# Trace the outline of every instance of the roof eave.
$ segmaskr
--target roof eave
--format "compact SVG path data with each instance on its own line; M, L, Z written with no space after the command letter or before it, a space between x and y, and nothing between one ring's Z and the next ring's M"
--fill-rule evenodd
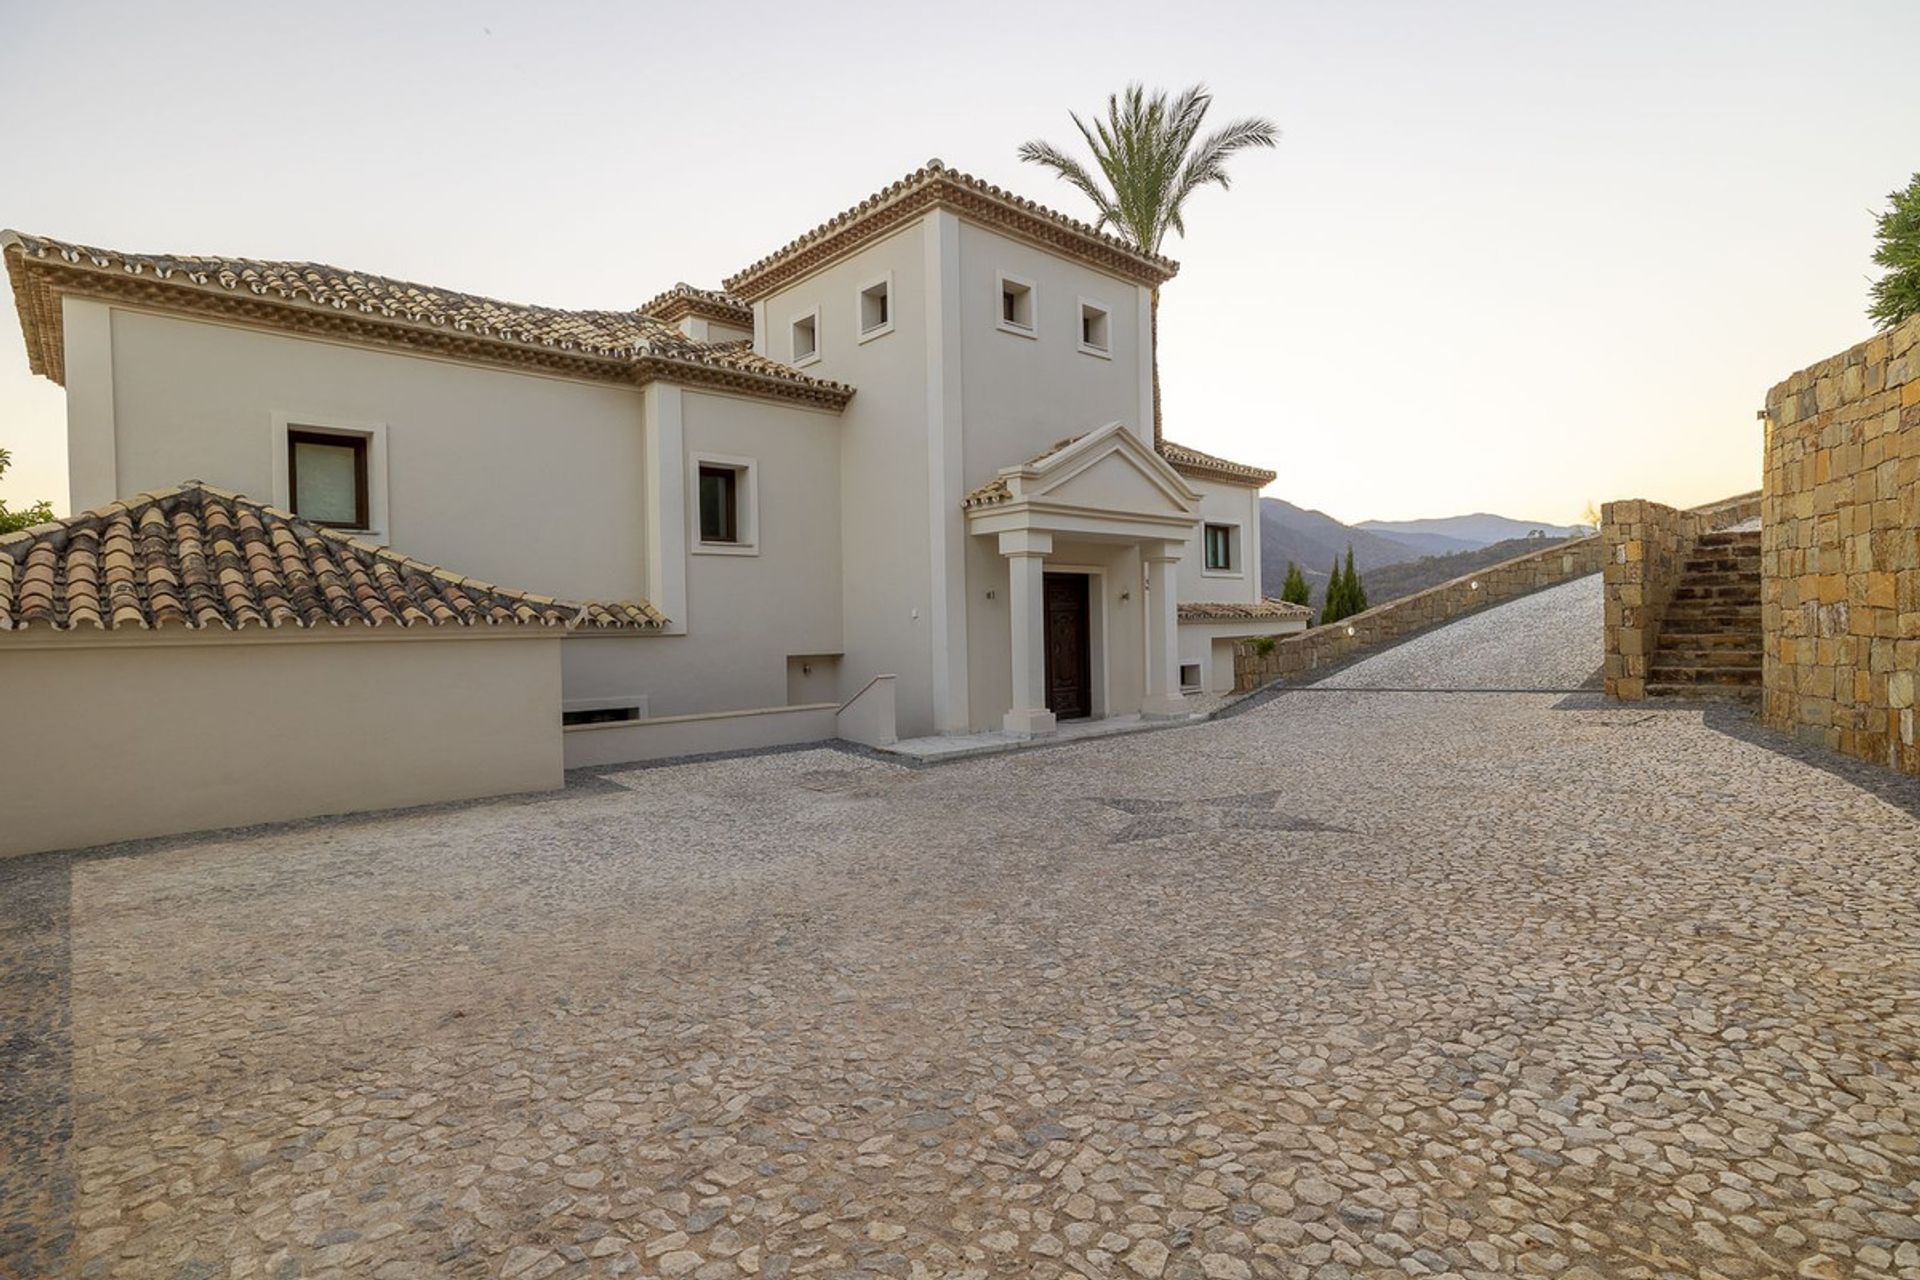
M760 301L792 282L846 256L877 236L882 235L935 208L950 209L1049 250L1068 254L1100 269L1148 287L1156 287L1177 275L1178 262L1132 248L1113 236L971 176L956 172L936 159L876 195L829 220L722 282L727 292L749 303Z

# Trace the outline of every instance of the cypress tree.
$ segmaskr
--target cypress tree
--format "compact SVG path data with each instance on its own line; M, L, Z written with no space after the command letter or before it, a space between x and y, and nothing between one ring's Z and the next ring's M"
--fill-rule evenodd
M1336 555L1325 592L1321 617L1322 625L1334 623L1346 616L1345 599L1346 595L1340 560Z
M1285 580L1280 598L1284 601L1297 604L1305 605L1310 603L1310 589L1299 566L1289 559Z
M1364 612L1369 607L1363 583L1355 567L1353 550L1350 544L1346 554L1345 570L1346 576L1345 593L1348 615Z

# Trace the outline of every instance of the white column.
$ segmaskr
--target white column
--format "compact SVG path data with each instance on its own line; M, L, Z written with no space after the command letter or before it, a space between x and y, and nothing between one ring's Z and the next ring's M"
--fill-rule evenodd
M1056 716L1045 706L1045 654L1044 557L1052 551L1052 535L1028 531L1001 533L999 540L1000 552L1008 559L1012 705L1003 718L1004 730L1024 738L1053 732Z
M1180 542L1155 542L1142 547L1142 558L1146 571L1147 646L1146 657L1146 691L1142 709L1145 717L1181 716L1188 712L1179 685L1178 603L1174 568L1185 548Z

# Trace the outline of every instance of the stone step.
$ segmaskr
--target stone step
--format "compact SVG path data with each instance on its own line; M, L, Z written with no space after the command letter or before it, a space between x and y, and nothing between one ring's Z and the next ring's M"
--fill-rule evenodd
M1674 625L1674 629L1681 629L1677 622L1683 618L1751 618L1754 626L1761 626L1761 603L1757 601L1745 601L1736 595L1710 595L1704 599L1677 601L1667 606L1667 621ZM1721 628L1716 624L1711 628L1700 628L1704 631L1717 631Z
M1763 639L1759 628L1695 628L1683 629L1675 625L1670 615L1660 632L1659 645L1661 649L1699 646L1737 648L1751 648L1758 653Z
M1655 654L1649 668L1656 674L1669 670L1678 671L1759 671L1761 667L1761 656L1758 650L1720 650L1716 649L1670 650L1663 648Z
M1655 681L1649 680L1645 686L1647 697L1698 700L1723 700L1757 704L1762 697L1758 684L1750 686L1701 685Z
M1749 569L1738 566L1705 565L1689 564L1684 571L1683 581L1696 581L1704 579L1728 583L1751 583L1757 588L1760 581L1758 568Z
M1761 541L1761 532L1757 530L1735 531L1722 530L1704 534L1696 539L1695 546L1734 546L1759 548Z
M1692 601L1750 605L1757 608L1761 602L1761 595L1757 588L1739 584L1720 585L1708 584L1697 585L1689 583L1676 588L1670 604L1676 605Z
M1718 685L1750 685L1759 687L1762 677L1761 668L1757 665L1731 667L1709 666L1688 666L1663 664L1657 656L1649 669L1649 680L1667 684Z

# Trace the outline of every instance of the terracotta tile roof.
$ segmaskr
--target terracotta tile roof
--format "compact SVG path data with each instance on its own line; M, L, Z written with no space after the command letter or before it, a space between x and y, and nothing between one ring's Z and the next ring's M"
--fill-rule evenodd
M659 629L666 621L646 602L580 605L494 586L411 560L232 493L191 481L174 489L151 493L0 537L0 632L43 625L54 630L140 630L173 626L189 629L299 628L351 625L413 627L523 625L569 629L578 626Z
M676 324L686 316L692 315L752 330L754 319L752 307L724 291L704 289L681 282L639 307L639 311L660 320Z
M1224 459L1165 439L1158 444L1158 451L1176 470L1189 477L1257 488L1273 482L1278 477L1276 472Z
M6 231L0 234L33 372L65 382L61 297L66 292L120 298L170 309L244 316L269 326L415 348L495 363L526 365L616 381L674 380L840 406L852 395L852 387L809 376L736 343L708 344L688 338L674 324L642 311L566 310L508 302L315 263L123 253Z
M1087 262L1128 280L1155 286L1175 276L1179 263L1162 256L1142 252L1123 239L949 167L937 158L725 280L728 292L750 302L766 297L792 280L931 209L945 206L1006 233Z
M967 509L993 505L1011 500L1012 493L1005 476L997 476L992 480L974 489L962 499L962 508ZM1084 432L1055 442L1045 450L1026 461L1022 466L1033 466L1056 454L1084 437Z
M1308 607L1276 599L1266 599L1256 603L1214 602L1189 602L1178 605L1178 616L1180 622L1199 622L1310 618L1312 612Z

